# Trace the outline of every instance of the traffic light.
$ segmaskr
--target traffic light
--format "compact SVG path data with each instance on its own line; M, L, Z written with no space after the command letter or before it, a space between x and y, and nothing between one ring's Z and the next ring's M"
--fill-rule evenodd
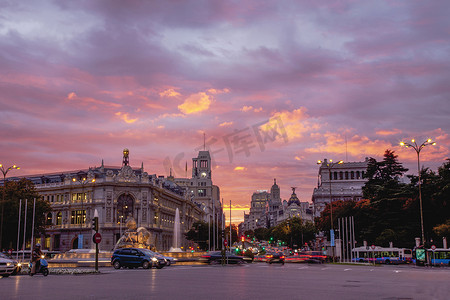
M98 217L94 217L93 220L92 225L92 229L96 231L97 233L98 229Z
M245 237L243 235L241 238L242 243L243 242L245 241Z

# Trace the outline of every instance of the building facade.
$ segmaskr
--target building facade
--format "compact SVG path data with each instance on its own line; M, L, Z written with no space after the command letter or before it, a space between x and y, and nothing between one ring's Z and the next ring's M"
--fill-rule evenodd
M213 184L211 158L209 151L199 151L198 156L192 159L192 178L174 178L173 180L176 184L184 189L194 203L198 204L204 212L204 217L203 221L221 223L223 212L220 194L220 188Z
M310 202L301 202L298 198L295 192L295 188L292 188L293 192L289 200L281 201L280 193L280 189L274 178L274 183L271 188L269 193L266 191L257 191L252 196L249 215L244 213L244 221L239 226L241 231L244 232L247 230L254 230L261 227L268 228L276 226L282 222L294 217L299 217L303 220L313 222L313 211Z
M89 249L95 248L92 238L92 220L96 209L99 216L99 231L102 236L102 242L98 245L101 250L112 250L126 228L125 224L126 220L132 217L136 222L138 227L144 227L151 233L150 239L151 245L159 251L168 250L172 245L176 209L179 208L181 228L181 232L187 232L195 221L202 220L205 213L197 204L193 202L180 186L162 176L150 175L144 171L143 163L141 168L132 168L129 164L129 151L124 149L122 167L106 167L102 162L101 166L78 171L71 171L59 173L24 176L33 182L39 194L50 203L53 211L46 216L47 220L45 233L41 237L41 242L45 249L56 251L66 251L70 249L84 248ZM185 240L182 246L187 245Z
M318 182L317 187L313 190L312 200L314 208L314 216L320 216L320 214L324 209L328 202L342 200L352 200L357 201L362 199L362 188L367 180L364 176L367 169L368 159L367 157L363 162L345 162L341 164L330 164L330 162L325 159L320 166L318 173Z

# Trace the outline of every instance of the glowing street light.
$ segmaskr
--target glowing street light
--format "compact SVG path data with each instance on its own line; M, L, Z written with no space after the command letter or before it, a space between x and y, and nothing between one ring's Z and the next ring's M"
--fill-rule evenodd
M400 145L407 148L412 148L416 151L417 155L418 171L419 195L420 210L421 224L422 243L424 244L425 242L424 232L423 217L422 199L421 190L421 185L420 164L420 151L426 146L432 145L436 145L436 142L433 142L432 139L428 139L421 144L420 145L416 143L415 139L411 139L411 143L405 142L400 142Z
M1 212L0 231L0 248L2 245L2 241L3 223L4 207L6 188L6 176L8 172L14 169L19 169L21 168L15 165L5 168L1 163L0 165L0 169L3 174L3 189L1 205Z
M327 169L328 169L329 177L329 187L330 207L330 217L331 225L330 227L334 234L333 217L333 207L332 203L333 201L332 197L331 184L331 169L337 165L343 164L343 161L341 160L337 162L332 163L334 162L330 159L328 162L325 158L324 161L318 160L317 163L318 164ZM333 252L333 262L334 260L334 246L332 246Z

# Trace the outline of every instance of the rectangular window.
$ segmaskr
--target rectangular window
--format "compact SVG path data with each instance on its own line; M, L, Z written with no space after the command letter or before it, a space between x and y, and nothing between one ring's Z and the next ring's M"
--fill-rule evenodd
M75 210L77 211L72 211L71 220L71 224L84 224L86 220L86 210Z
M206 195L206 190L202 189L199 189L198 192L198 196L201 197L205 197Z

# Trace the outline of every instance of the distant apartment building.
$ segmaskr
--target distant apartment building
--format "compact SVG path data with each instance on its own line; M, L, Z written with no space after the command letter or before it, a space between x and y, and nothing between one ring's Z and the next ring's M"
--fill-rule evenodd
M324 209L328 202L342 200L353 200L358 201L363 197L362 188L367 180L364 176L367 169L368 159L367 157L363 162L345 162L341 164L330 164L330 162L325 159L320 166L318 173L318 183L316 188L314 188L312 199L314 210L314 216L320 216L320 214Z
M295 217L299 217L303 220L308 221L313 221L311 204L307 202L301 202L298 198L295 192L295 188L292 188L293 192L289 200L285 200L281 201L280 193L280 189L274 178L274 183L271 188L270 193L266 191L258 191L253 193L250 208L249 214L244 214L244 221L239 225L240 231L244 232L247 230L254 230L262 227L267 228L275 226L286 220Z

